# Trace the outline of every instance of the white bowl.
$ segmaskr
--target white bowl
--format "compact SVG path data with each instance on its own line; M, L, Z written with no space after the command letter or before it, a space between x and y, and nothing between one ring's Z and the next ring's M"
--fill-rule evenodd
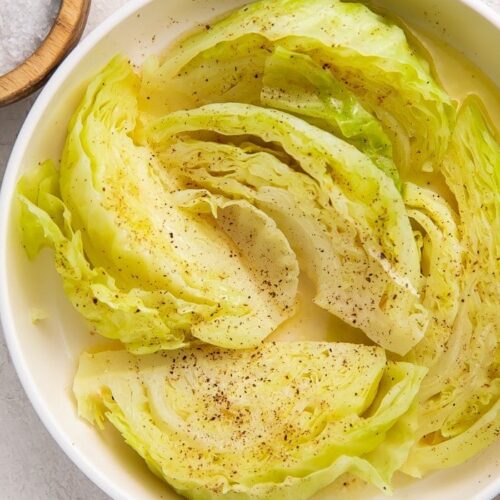
M91 336L78 314L69 305L53 267L51 253L46 251L33 264L28 261L20 245L16 221L16 206L12 203L17 178L41 159L59 157L68 120L89 78L118 51L127 54L138 64L148 54L164 48L167 43L198 22L202 23L227 10L242 4L245 0L138 0L130 3L112 16L80 44L58 69L40 95L27 118L19 135L6 171L0 199L0 313L9 350L24 388L44 424L65 452L88 477L113 498L138 500L177 498L173 492L150 473L140 459L124 444L115 432L99 433L77 417L71 387L78 357L82 350L102 340ZM500 63L497 49L500 45L500 17L478 0L379 0L378 4L416 25L433 31L459 49L499 85L500 81ZM490 499L500 492L500 442L464 465L433 474L421 481L410 481L401 477L395 498L415 499ZM386 498L371 488L361 488L356 493L340 491L339 497ZM34 306L49 312L49 318L35 326L30 320L30 311ZM317 498L331 498L332 490L325 490Z

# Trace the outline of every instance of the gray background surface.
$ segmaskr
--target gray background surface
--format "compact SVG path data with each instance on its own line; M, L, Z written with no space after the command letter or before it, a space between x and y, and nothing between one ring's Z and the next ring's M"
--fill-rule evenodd
M26 397L10 360L0 326L0 500L104 500L109 498L89 481L63 453L42 425ZM9 155L18 132L35 98L30 98L24 101L0 110L0 179L2 178ZM92 29L127 0L93 0L86 33ZM500 12L500 0L483 0L496 8Z

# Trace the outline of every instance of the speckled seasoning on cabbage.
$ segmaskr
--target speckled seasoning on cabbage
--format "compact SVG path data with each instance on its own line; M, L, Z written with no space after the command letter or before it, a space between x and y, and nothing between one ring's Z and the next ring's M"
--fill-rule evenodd
M122 343L122 350L83 353L74 384L80 416L101 428L109 420L155 473L185 497L196 499L305 499L349 473L389 494L396 471L415 477L464 462L494 442L500 434L500 350L500 145L477 97L454 102L435 79L428 63L412 45L401 28L360 4L328 0L263 0L242 8L175 43L163 57L150 57L139 72L118 55L93 78L72 118L59 166L48 160L24 175L18 186L22 240L28 256L34 259L44 245L50 247L68 299L94 331ZM337 318L321 342L304 318L305 303L322 318ZM430 173L446 187L446 195L422 177Z

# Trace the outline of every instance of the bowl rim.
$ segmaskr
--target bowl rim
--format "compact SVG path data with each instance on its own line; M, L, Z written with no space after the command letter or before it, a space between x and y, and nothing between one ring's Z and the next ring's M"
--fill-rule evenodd
M45 401L36 389L16 334L6 277L7 261L6 246L11 204L24 151L29 143L40 117L52 100L59 87L77 66L82 58L109 32L127 18L154 0L130 0L112 14L84 38L55 71L37 98L25 119L18 135L6 166L4 177L0 189L0 319L7 347L18 377L27 396L41 421L52 437L67 456L85 475L92 482L113 499L130 500L126 493L80 452L78 448L59 427ZM500 31L500 13L483 0L453 0L473 10ZM490 500L500 493L500 477L474 496L475 500Z
M85 475L94 484L113 499L128 500L126 493L80 452L78 448L60 428L43 398L37 390L29 370L16 334L6 279L7 255L5 250L9 220L10 207L15 189L22 158L40 117L52 100L59 87L79 63L82 58L109 32L120 23L154 0L130 0L121 7L93 30L82 40L60 65L39 94L25 119L12 149L6 168L0 191L0 320L9 354L21 384L36 413L49 433L66 455Z

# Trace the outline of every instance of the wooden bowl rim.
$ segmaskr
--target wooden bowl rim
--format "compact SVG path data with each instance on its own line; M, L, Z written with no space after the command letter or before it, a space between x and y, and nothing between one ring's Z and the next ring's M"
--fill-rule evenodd
M5 74L0 76L0 107L13 103L29 95L42 86L56 67L61 63L64 58L80 39L86 24L91 0L61 0L59 11L49 33L33 53L23 62Z

